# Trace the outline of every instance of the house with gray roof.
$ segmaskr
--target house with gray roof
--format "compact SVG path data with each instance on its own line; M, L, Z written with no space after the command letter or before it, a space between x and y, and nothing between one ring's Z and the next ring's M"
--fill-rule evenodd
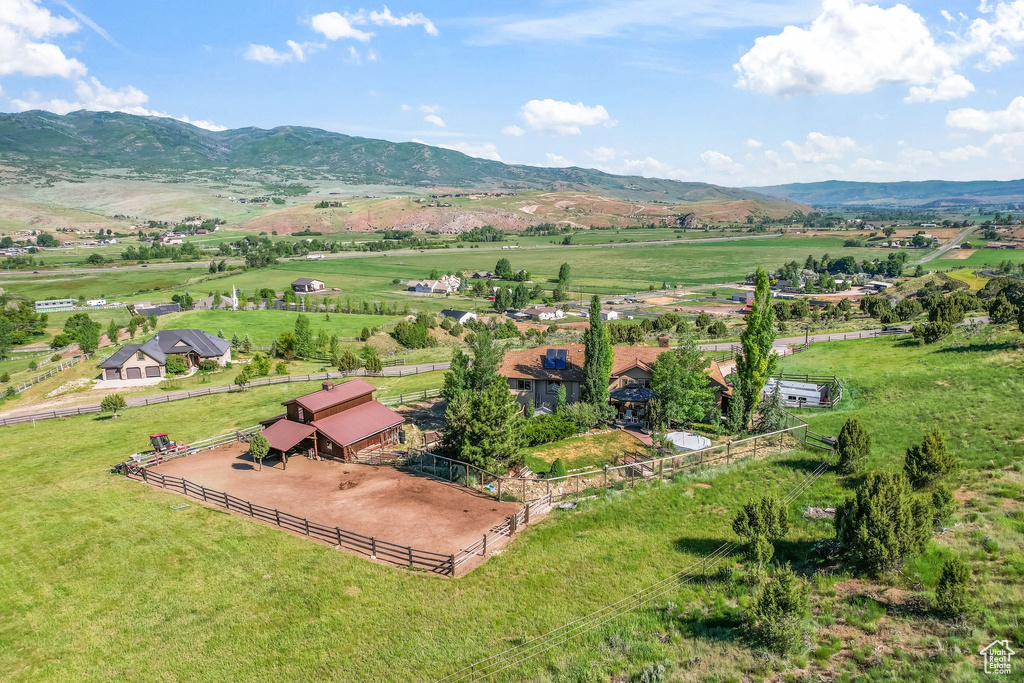
M100 364L104 380L124 380L166 377L166 358L171 355L183 356L187 368L197 367L201 361L212 360L223 366L232 359L230 342L200 330L190 329L169 329L160 331L147 342L126 344Z

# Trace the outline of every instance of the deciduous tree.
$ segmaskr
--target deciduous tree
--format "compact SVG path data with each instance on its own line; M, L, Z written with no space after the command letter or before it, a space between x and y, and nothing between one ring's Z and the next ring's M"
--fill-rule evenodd
M773 350L775 335L775 320L771 300L770 282L764 269L759 267L755 275L755 293L750 313L747 317L747 327L741 335L742 354L736 358L736 373L741 379L745 411L744 424L749 424L750 414L760 395L767 380L777 369L778 357Z
M707 371L711 362L704 358L691 337L683 337L676 348L660 354L654 363L652 369L652 388L657 394L667 417L671 420L687 425L704 420L714 405L715 390L708 380Z

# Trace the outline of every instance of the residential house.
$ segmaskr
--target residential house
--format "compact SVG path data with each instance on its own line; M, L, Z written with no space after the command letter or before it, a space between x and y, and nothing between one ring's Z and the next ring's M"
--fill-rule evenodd
M511 391L523 406L532 401L536 409L550 409L555 405L559 387L565 386L567 403L580 401L580 387L584 380L584 345L567 345L539 347L524 351L506 352L498 373L507 379ZM647 415L647 403L657 395L651 388L653 377L653 365L658 356L670 349L662 347L630 346L615 346L613 365L609 382L610 398L620 420L628 422L645 422ZM716 404L722 408L726 397L732 395L732 387L728 385L718 364L712 361L708 370L709 381L716 389Z
M309 293L321 291L325 289L325 282L312 278L299 278L291 283L292 290L297 293Z
M472 273L471 277L475 279L493 279L496 277L494 273L490 271L477 271Z
M178 233L166 233L160 236L160 244L168 245L183 244L183 236Z
M431 280L409 281L407 284L407 290L419 293L438 294L444 294L457 292L461 284L460 277L446 275L438 280Z
M231 360L231 349L230 342L200 330L190 329L169 329L160 331L148 341L140 344L134 343L125 345L100 364L104 380L123 380L166 377L166 360L169 355L179 355L183 357L187 367L197 367L201 361L212 360L223 366Z
M547 321L563 319L566 313L561 308L546 306L537 306L530 308L524 309L523 313L532 319L538 321Z
M464 325L471 320L477 320L477 314L473 312L450 309L443 309L440 313L441 317L450 318L460 325Z
M732 301L740 302L745 303L750 303L754 300L755 296L755 291L743 291L745 292L736 293L732 295Z
M284 453L297 449L310 451L318 457L330 459L349 459L362 452L382 448L399 442L401 426L406 419L375 400L372 395L376 388L361 378L342 383L324 382L321 390L283 402L286 412L263 422L268 427L261 433L269 440L271 448Z
M151 315L159 317L167 314L181 312L182 309L180 304L176 302L172 302L160 304L152 304L149 302L137 302L134 306L135 314L148 317Z
M613 309L602 309L600 313L601 320L609 321L616 320L620 318L620 313Z

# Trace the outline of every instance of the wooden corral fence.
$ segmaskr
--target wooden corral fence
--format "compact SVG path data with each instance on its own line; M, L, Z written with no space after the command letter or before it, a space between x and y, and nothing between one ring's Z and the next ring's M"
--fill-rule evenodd
M832 451L826 437L809 433L807 423L794 415L786 412L786 426L782 429L716 445L703 449L656 458L647 458L642 454L627 455L622 464L550 478L513 477L498 475L470 464L426 451L413 451L406 460L396 463L473 489L498 499L527 503L539 500L555 502L591 494L596 490L618 487L635 487L637 481L656 479L672 479L675 475L713 465L727 465L747 459L754 459L781 452L798 444Z
M454 576L456 565L456 555L431 552L406 546L345 530L335 526L326 525L273 508L266 507L201 485L182 478L149 471L145 465L127 464L122 471L129 478L178 493L188 497L225 508L229 511L243 514L259 520L383 562L446 576Z
M331 379L372 376L391 377L401 377L423 373L449 369L450 363L442 363L386 368L380 373L368 373L362 369L349 372L328 372L303 375L286 375L254 380L246 385L245 389L256 387L298 382L307 382ZM126 397L127 407L140 407L180 400L190 399L210 395L242 390L241 386L234 384L210 386L202 389L176 391L149 397ZM61 418L101 412L100 403L33 413L0 418L0 427L41 420ZM401 394L397 397L384 397L378 400L386 405L395 405L437 397L440 389Z
M59 361L55 367L16 386L14 389L15 394L19 394L36 384L52 376L62 372L72 367L80 362L84 358L80 354L70 358Z
M737 356L742 354L742 348L738 345L733 344L728 351L718 353L717 355L711 356L710 360L719 363L734 360Z

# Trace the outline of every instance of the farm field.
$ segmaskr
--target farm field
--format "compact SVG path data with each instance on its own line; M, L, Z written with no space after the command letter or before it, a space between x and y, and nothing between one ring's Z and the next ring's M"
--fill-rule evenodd
M241 339L247 333L256 345L268 345L283 332L291 330L299 313L287 311L269 310L243 311L217 310L193 310L161 316L158 327L169 329L200 329L214 335L223 330L226 339L231 339L236 332ZM358 336L364 327L379 327L402 318L378 315L306 313L312 328L317 335L321 330L332 336L351 337Z
M938 269L947 270L967 268L973 270L984 270L995 267L1000 263L1008 260L1015 264L1024 263L1024 249L1005 250L985 249L977 249L966 258L961 259L943 258L938 258L926 264L929 269Z
M587 613L674 572L733 537L730 522L740 505L769 491L787 491L817 464L818 455L803 452L682 477L676 483L606 493L529 527L501 553L465 577L450 581L381 566L199 504L175 511L182 497L112 476L109 466L145 445L145 434L163 430L184 442L243 427L276 412L278 387L128 410L117 419L84 417L4 428L0 470L7 492L0 504L0 663L14 680L60 677L199 678L326 678L431 680ZM928 348L893 338L818 345L783 362L784 371L838 374L848 394L836 412L804 414L816 431L835 435L845 418L860 415L875 440L869 467L898 468L904 449L934 425L956 425L946 437L966 466L958 480L965 506L955 518L964 525L936 539L924 558L908 563L898 586L907 592L919 581L926 596L936 585L935 566L953 548L971 557L983 612L969 633L953 632L946 623L882 604L865 617L873 586L838 573L813 580L814 599L820 606L811 654L801 660L807 672L845 679L896 674L902 678L968 680L977 670L977 647L998 637L1020 642L1022 532L1012 514L1024 499L1024 480L1014 466L1024 455L1020 424L1008 419L1024 391L1019 335L994 329L968 337L960 333ZM673 676L716 680L766 676L766 663L730 634L748 589L736 573L723 572L705 584L689 584L665 596L675 607L629 614L505 674L501 680L633 677L649 664L671 659ZM810 545L832 535L831 522L802 517L805 506L835 506L855 481L829 473L790 508L791 529L775 556L807 570Z

